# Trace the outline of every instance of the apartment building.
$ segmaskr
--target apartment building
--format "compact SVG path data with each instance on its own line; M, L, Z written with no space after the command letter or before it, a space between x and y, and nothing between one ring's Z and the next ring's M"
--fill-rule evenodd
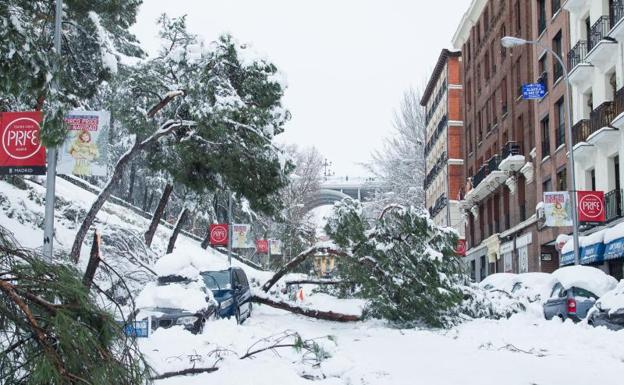
M603 191L605 195L604 203L606 214L606 222L596 226L583 225L581 234L593 236L581 238L581 263L598 267L618 278L623 277L624 240L623 209L621 184L624 174L619 161L624 155L624 54L624 2L620 0L567 0L562 6L569 12L570 38L572 46L567 58L572 88L573 118L572 137L574 149L576 186L578 190L590 190ZM574 263L564 249L560 264L564 265Z
M423 93L420 103L425 108L426 120L426 138L425 153L426 175L424 184L425 192L425 202L435 223L442 226L454 227L459 233L462 238L464 234L463 220L459 208L459 203L463 195L464 174L463 133L462 108L463 104L463 94L461 78L462 64L461 52L444 49L441 53L433 72Z
M571 176L568 172L567 144L570 139L566 132L566 89L563 74L563 68L557 60L541 46L534 45L533 73L535 74L534 82L540 82L545 85L547 92L545 97L540 100L533 101L535 111L533 124L535 128L536 150L535 164L537 200L541 201L545 191L568 191L571 184ZM541 45L550 48L565 60L570 49L570 33L568 12L562 8L562 2L557 0L537 0L532 10L531 22L534 30L532 39ZM538 211L538 233L537 242L540 248L538 254L538 271L551 272L559 267L559 254L555 246L555 240L560 233L571 233L573 228L545 227L545 218Z
M534 35L534 25L530 21L534 11L535 1L517 0L473 0L463 17L453 38L453 47L462 51L464 91L464 161L466 181L460 207L464 213L468 251L465 259L473 279L479 281L489 274L497 272L519 272L538 271L540 267L537 220L535 210L537 193L535 175L536 150L534 104L522 99L521 85L535 80L534 49L530 45L507 49L501 46L500 39L508 34L530 40Z

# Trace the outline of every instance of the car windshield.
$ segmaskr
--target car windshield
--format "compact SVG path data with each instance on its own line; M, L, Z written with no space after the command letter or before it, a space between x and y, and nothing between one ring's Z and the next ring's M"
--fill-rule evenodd
M212 290L216 290L231 289L230 276L229 270L220 271L202 272L201 274L207 287Z
M162 286L174 283L178 283L187 284L191 282L191 280L185 277L174 275L171 275L167 276L159 277L157 281L159 286Z

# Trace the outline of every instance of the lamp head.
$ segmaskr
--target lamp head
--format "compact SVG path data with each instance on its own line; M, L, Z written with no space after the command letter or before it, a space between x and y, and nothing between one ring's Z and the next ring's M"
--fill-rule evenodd
M509 36L506 36L501 39L501 45L506 48L510 48L527 44L529 42L526 40L521 38Z

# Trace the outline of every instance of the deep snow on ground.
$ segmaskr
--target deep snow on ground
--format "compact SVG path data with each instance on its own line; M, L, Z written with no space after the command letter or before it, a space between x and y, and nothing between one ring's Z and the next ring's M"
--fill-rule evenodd
M221 348L231 351L218 365L219 371L193 376L182 376L159 381L158 385L243 384L265 385L284 384L310 384L300 376L304 374L320 377L319 384L368 384L391 385L408 384L449 385L550 384L585 385L593 383L621 385L624 372L624 333L567 322L549 321L522 314L502 321L476 320L447 331L427 330L402 330L390 328L380 321L369 321L352 324L343 324L309 319L263 306L256 306L252 317L244 325L236 325L233 321L221 320L208 324L203 335L195 336L180 329L157 330L150 339L140 340L140 346L160 373L191 367L189 358L195 359L195 367L212 366L215 357L208 357L211 351ZM301 356L290 347L261 353L253 359L238 360L255 341L281 332L288 329L298 331L304 339L331 335L336 336L336 343L327 340L323 344L332 356L317 368L301 363Z
M179 377L158 381L158 385L249 384L310 384L302 375L314 377L319 384L344 385L390 384L465 385L533 384L544 385L554 384L581 385L596 383L603 385L622 384L624 373L624 331L615 332L586 325L543 320L539 308L502 321L480 320L468 322L450 330L397 330L380 321L373 321L345 324L311 319L256 304L252 317L240 326L232 320L209 321L202 335L196 336L179 328L156 330L150 338L139 340L140 347L158 373L195 367L218 366L219 370L213 373ZM0 180L0 224L8 228L25 247L40 247L42 238L43 187L30 183L32 191L20 190ZM302 353L286 348L263 352L250 359L238 360L255 342L288 330L296 331L305 339L335 335L336 343L326 338L317 341L332 355L317 367L302 362ZM96 196L58 178L57 194L66 203L57 213L57 249L70 249L78 224L71 220L71 210L77 207L86 210ZM148 221L126 209L113 204L107 204L98 216L98 227L104 232L119 229L142 233L148 227ZM305 284L303 306L356 313L364 303L356 300L343 301L321 293L314 294ZM196 241L181 235L176 249L210 260L216 266L226 266L227 258L219 252L201 249ZM160 226L152 248L157 256L162 254L172 230ZM235 265L242 266L253 281L263 283L271 276L270 272L259 271L234 261ZM88 247L83 246L81 264L85 264ZM109 260L115 256L103 255Z

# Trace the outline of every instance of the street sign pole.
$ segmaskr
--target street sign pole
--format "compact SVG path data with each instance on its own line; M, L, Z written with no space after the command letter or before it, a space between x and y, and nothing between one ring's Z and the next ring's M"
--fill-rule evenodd
M232 216L232 196L231 192L229 192L228 201L228 261L230 268L232 264L232 257L231 259L232 249L232 223L233 225Z
M55 181L56 179L56 168L57 152L55 147L49 147L47 150L47 163L46 186L44 229L44 236L43 249L44 255L49 259L53 258L54 222ZM55 23L54 46L57 56L60 57L61 53L61 30L62 8L62 0L56 0ZM56 70L58 74L61 69L57 59Z

